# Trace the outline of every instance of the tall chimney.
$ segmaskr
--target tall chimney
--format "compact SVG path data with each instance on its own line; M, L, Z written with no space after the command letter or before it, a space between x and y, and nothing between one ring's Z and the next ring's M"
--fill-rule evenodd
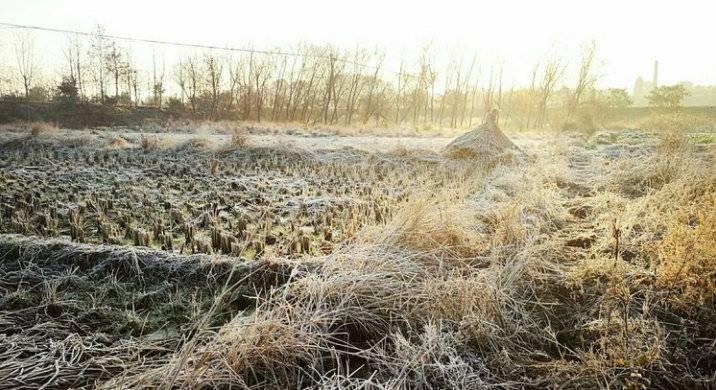
M653 81L652 79L653 88L657 88L658 86L658 68L659 64L658 60L655 60L654 62L653 75Z

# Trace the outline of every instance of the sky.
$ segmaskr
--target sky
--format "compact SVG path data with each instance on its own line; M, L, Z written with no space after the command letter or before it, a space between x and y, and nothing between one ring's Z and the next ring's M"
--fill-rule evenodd
M712 42L716 35L716 6L707 1L684 0L678 1L605 0L579 1L548 0L532 1L502 0L478 1L435 0L431 1L373 0L346 1L336 0L226 0L173 1L143 0L102 1L94 0L0 0L0 21L90 32L96 24L104 25L107 34L223 46L266 48L285 47L303 41L335 44L343 47L378 46L386 50L392 67L401 55L409 56L428 41L439 47L478 52L481 63L503 62L508 83L526 84L533 64L550 53L560 53L576 68L578 48L582 41L595 40L598 46L600 86L631 88L637 75L650 80L653 60L660 61L660 85L688 81L698 84L716 84L716 51ZM68 39L59 34L41 33L40 42L48 57ZM0 50L6 53L11 44L0 42ZM9 29L0 27L0 33L7 37Z

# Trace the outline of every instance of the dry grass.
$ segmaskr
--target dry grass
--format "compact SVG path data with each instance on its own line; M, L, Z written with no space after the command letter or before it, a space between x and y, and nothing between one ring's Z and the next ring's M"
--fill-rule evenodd
M625 388L698 386L713 380L706 362L713 359L711 320L714 316L715 200L714 175L696 169L689 156L690 146L682 139L664 138L657 150L654 159L671 159L672 172L657 185L653 176L640 181L652 188L636 198L606 184L626 179L618 168L586 180L553 155L543 155L531 167L505 167L469 175L405 205L386 225L366 229L355 244L322 260L318 272L298 276L263 302L249 318L238 317L221 329L218 337L193 353L192 364L180 370L178 382L188 386L204 385L209 377L244 387L399 388L424 388L545 387L561 384L568 388ZM575 250L564 244L577 235L593 235L591 246ZM614 258L614 222L623 233L621 247ZM648 161L630 160L638 166L630 175L646 174ZM569 212L576 204L590 208L591 213ZM609 188L592 197L586 189ZM567 160L575 149L562 155Z
M57 125L46 122L33 122L26 125L29 127L31 136L35 137L40 136L45 134L49 134L58 130Z
M165 123L159 123L155 121L148 121L142 125L143 129L150 132L161 133L231 134L235 131L247 131L273 135L302 133L307 134L322 134L344 136L421 137L452 137L460 134L474 126L467 125L463 128L458 129L447 127L440 127L433 125L423 125L418 127L408 124L401 126L387 126L383 124L372 122L365 123L357 122L350 125L335 124L325 125L318 123L288 122L254 121L237 121L221 120L217 121L199 120L171 120Z
M160 144L159 139L157 135L149 135L142 133L140 136L140 145L142 149L147 150L154 150L159 148Z
M705 115L700 115L692 113L676 112L670 113L653 113L639 124L639 128L668 132L688 132L713 131L716 127L712 117Z
M130 143L124 138L122 137L117 136L112 138L109 142L107 146L107 148L112 149L126 149L131 147Z
M249 142L247 131L244 129L234 129L231 134L230 143L231 148L242 148L248 146Z
M471 225L476 223L475 217L470 218L469 213L461 212L459 205L447 205L445 201L419 199L405 206L390 222L387 226L366 231L366 240L380 242L385 245L421 253L434 255L438 258L463 259L472 258L480 255L481 251L476 232L471 230Z
M684 310L689 310L696 306L707 305L716 295L716 193L706 193L695 199L696 208L691 210L680 209L675 211L666 222L666 233L657 247L658 254L654 269L660 288L674 291L677 295L671 298L676 302L682 304Z
M29 133L30 136L35 137L46 134L51 134L59 130L58 124L41 121L19 121L17 122L9 123L0 125L0 130L12 132L24 132Z
M188 150L207 151L216 150L216 145L210 139L204 136L194 136L185 142L175 145L177 150Z
M106 388L172 387L227 387L251 389L296 388L553 388L691 388L713 386L715 369L716 275L716 173L706 168L710 157L695 153L692 142L686 137L665 136L654 145L619 146L617 158L609 148L588 149L583 141L568 139L532 148L531 164L510 164L489 168L465 162L441 161L439 167L409 179L422 185L398 211L387 213L375 202L359 209L376 220L327 254L306 257L315 267L295 267L285 282L255 296L251 308L214 327L202 319L181 347L162 362L134 365L102 386ZM239 283L218 293L214 306L232 305L228 298ZM377 156L373 168L378 171L387 156Z

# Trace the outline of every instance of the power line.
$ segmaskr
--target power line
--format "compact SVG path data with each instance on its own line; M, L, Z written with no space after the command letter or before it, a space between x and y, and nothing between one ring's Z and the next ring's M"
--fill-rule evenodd
M304 54L296 52L282 51L275 51L255 49L227 47L172 41L140 38L105 34L100 35L106 38L124 41L183 47L207 49L234 52L239 52L277 56L304 57L308 57L329 60L334 60L364 68L368 68L376 71L378 68L351 60L337 57L330 55ZM7 28L11 28L42 31L65 34L69 34L92 37L98 34L74 30L63 29L40 26L0 22L0 26Z

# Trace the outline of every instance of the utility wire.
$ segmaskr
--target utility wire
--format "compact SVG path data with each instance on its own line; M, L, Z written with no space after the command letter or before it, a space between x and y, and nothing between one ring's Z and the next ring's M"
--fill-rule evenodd
M379 70L378 68L351 60L337 57L330 55L304 54L296 52L284 51L275 51L255 49L227 47L172 41L160 40L141 38L104 34L100 35L106 38L123 41L145 43L182 47L197 48L235 52L251 53L276 56L305 57L309 57L327 60L333 60L360 67L375 70ZM0 22L0 26L7 28L11 28L42 31L65 34L71 34L90 37L96 36L98 34L80 31L47 27L41 26Z

